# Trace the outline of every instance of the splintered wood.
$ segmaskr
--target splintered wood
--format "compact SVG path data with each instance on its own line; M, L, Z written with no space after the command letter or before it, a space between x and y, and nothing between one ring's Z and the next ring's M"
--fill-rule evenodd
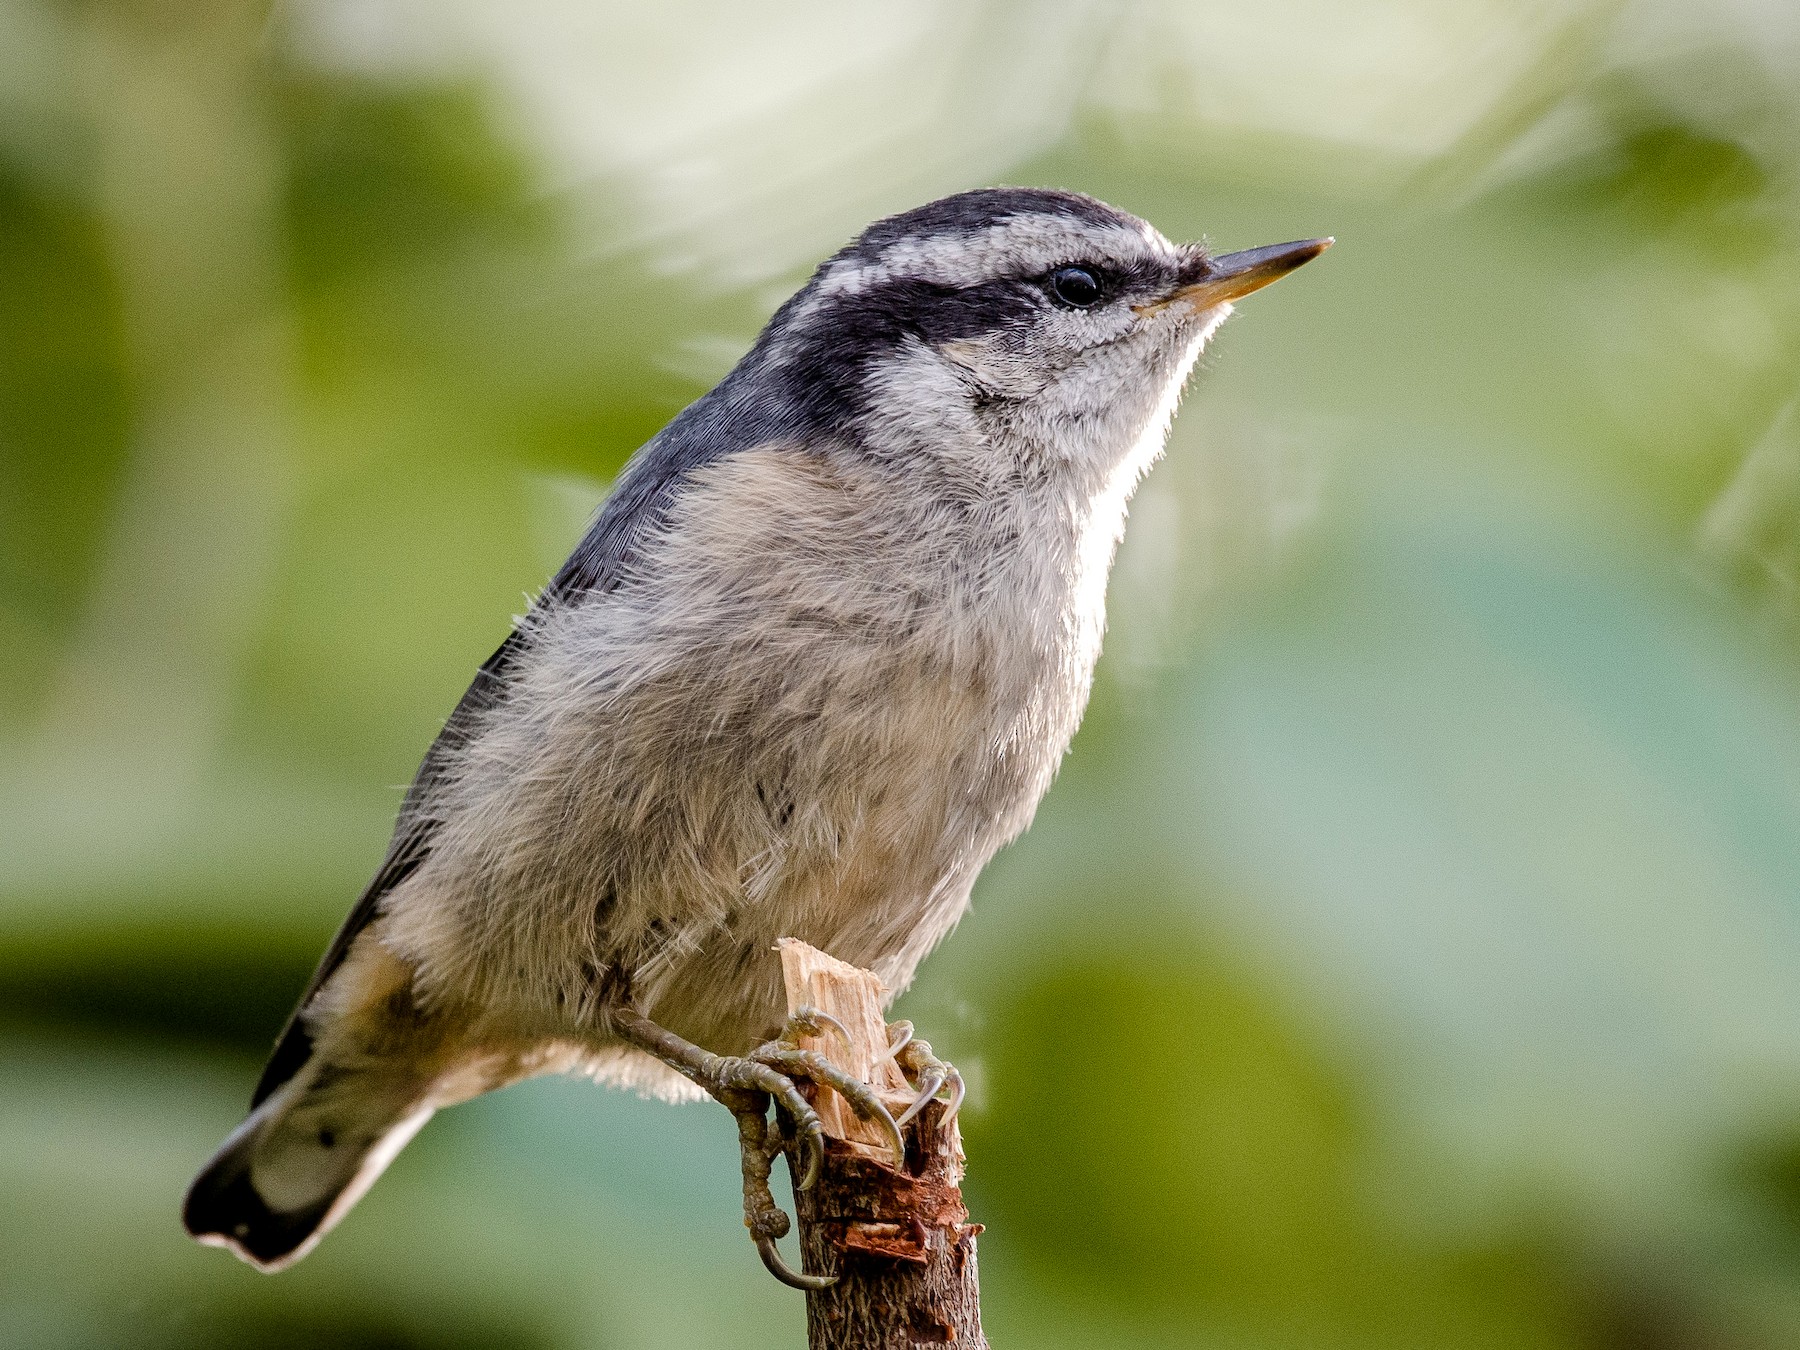
M897 1172L885 1133L861 1120L836 1092L819 1087L814 1100L828 1137L823 1172L816 1186L795 1196L804 1269L838 1276L834 1285L807 1293L809 1350L916 1350L922 1346L956 1345L961 1350L986 1350L980 1319L976 1239L982 1225L969 1222L960 1191L964 1160L956 1127L943 1102L934 1102L906 1127L907 1165ZM811 1007L836 1018L849 1034L850 1047L829 1027L804 1043L877 1089L896 1116L915 1096L888 1049L880 980L871 972L853 967L796 940L783 939L780 948L789 1012Z
M836 1065L875 1088L895 1115L905 1110L913 1095L903 1073L890 1055L882 1004L884 989L876 974L843 962L796 939L784 938L779 943L789 1013L809 1006L835 1018L850 1035L848 1048L828 1025L821 1036L801 1038L802 1046L822 1053ZM853 1145L867 1157L889 1159L892 1151L884 1131L876 1124L862 1120L837 1092L820 1088L816 1106L827 1135Z

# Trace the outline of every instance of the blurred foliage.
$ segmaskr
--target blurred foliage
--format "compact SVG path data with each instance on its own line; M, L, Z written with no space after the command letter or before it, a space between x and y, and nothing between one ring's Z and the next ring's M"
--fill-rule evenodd
M995 1069L991 1111L970 1137L997 1197L995 1221L1018 1231L1058 1280L1166 1317L1209 1322L1270 1344L1341 1344L1349 1327L1367 1345L1533 1346L1569 1344L1574 1303L1542 1247L1525 1235L1494 1235L1478 1250L1437 1248L1399 1235L1358 1187L1367 1130L1343 1067L1327 1063L1261 988L1205 952L1149 947L1134 961L1123 951L1102 964L1072 951L1032 980L993 1030L998 1040L1021 1048ZM1116 1072L1147 1091L1095 1091Z
M765 1279L738 1228L730 1121L554 1080L503 1092L441 1115L319 1253L272 1282L182 1238L175 1207L190 1172L239 1117L261 1054L381 847L400 789L445 713L634 447L721 374L811 263L869 216L985 180L1076 186L1228 248L1334 232L1340 247L1225 328L1132 515L1094 705L1060 784L902 1006L972 1080L965 1125L995 1342L1053 1347L1800 1347L1800 31L1779 4L1283 4L1254 22L1226 5L882 7L556 6L0 2L0 853L0 1343L27 1346L483 1346L800 1344L800 1303Z

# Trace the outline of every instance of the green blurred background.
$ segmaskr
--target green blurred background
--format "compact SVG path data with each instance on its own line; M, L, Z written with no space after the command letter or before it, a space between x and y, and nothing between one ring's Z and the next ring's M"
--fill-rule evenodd
M402 784L474 669L555 565L629 452L726 369L808 268L872 217L989 181L1077 187L1228 249L1331 232L1339 247L1226 326L1132 515L1092 712L1034 830L989 869L970 916L900 1005L971 1078L965 1123L990 1333L998 1346L1726 1349L1800 1346L1800 207L1800 10L1789 0L1436 0L740 6L424 0L0 0L0 1344L34 1347L670 1347L802 1344L802 1300L764 1276L740 1227L730 1120L563 1081L539 1081L442 1114L314 1257L272 1280L183 1238L176 1207L190 1173L240 1115L262 1055L333 927L380 856Z

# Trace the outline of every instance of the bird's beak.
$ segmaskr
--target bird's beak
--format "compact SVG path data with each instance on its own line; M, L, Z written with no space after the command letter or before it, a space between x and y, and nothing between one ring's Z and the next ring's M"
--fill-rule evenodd
M1333 244L1330 237L1272 245L1219 256L1208 261L1204 276L1181 286L1163 298L1134 307L1136 314L1151 315L1179 302L1197 311L1235 300L1262 288L1316 257Z

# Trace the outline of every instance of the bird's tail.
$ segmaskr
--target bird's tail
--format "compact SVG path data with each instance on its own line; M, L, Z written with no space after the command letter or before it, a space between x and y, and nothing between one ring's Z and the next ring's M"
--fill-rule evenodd
M320 1064L318 1056L265 1102L227 1139L192 1184L184 1201L183 1220L189 1233L203 1243L224 1247L264 1272L276 1272L298 1260L341 1219L434 1112L417 1078L382 1063L353 1068Z

